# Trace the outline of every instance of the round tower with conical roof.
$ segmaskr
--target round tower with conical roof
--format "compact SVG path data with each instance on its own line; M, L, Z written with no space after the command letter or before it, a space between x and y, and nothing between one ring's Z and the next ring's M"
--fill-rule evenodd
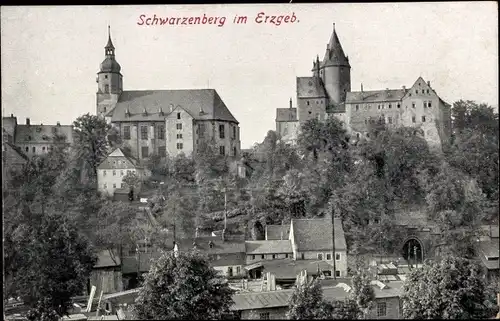
M345 101L346 93L351 90L350 66L348 57L345 55L335 29L335 23L333 23L333 30L332 35L326 49L325 55L320 67L319 73L330 100L330 103L337 104Z
M101 64L100 69L97 75L98 90L97 91L97 115L104 116L112 110L116 104L120 95L123 90L123 83L120 64L115 60L115 48L112 42L110 34L110 26L108 26L108 41L105 47L105 58Z

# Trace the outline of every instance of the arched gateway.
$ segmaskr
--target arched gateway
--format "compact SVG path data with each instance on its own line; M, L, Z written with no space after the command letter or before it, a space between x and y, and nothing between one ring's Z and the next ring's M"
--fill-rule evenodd
M402 253L401 253L404 259L411 264L422 264L424 260L425 256L423 243L415 236L411 236L406 238L401 249Z

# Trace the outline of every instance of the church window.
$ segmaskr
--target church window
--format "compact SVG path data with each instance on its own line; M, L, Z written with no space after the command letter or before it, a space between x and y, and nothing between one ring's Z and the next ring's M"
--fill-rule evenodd
M224 124L220 124L222 125L219 125L219 137L222 139L226 138L225 137L225 128Z
M355 108L357 112L359 109L359 105L356 105Z
M220 155L225 155L225 146L220 146Z
M178 130L182 130L182 125L183 124L180 123L176 124L177 131Z
M109 93L109 85L105 85L105 93Z
M131 136L130 138L130 126L124 126L124 139L126 140L130 140Z
M426 121L426 117L424 116L422 116L422 122L425 122Z
M428 101L428 107L431 108L432 106L431 105L431 101Z
M412 122L415 123L416 123L416 117L414 116L412 116Z
M157 129L157 133L158 139L163 139L161 140L165 139L165 125L161 124L159 125L158 125Z
M177 119L181 119L181 114L179 111L177 114Z
M146 140L148 139L148 135L147 126L141 126L141 138L142 140Z

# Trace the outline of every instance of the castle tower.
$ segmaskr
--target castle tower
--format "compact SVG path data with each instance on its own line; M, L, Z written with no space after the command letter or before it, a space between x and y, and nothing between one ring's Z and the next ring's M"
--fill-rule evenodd
M119 97L123 90L122 75L120 72L121 68L119 64L115 59L115 48L111 40L110 32L110 28L108 25L108 41L105 47L105 58L100 66L100 70L97 74L97 80L98 86L97 95L97 102L96 111L97 115L103 116L113 109L117 102Z
M327 46L324 58L320 68L320 74L331 103L338 104L345 101L346 93L351 90L350 66L348 58L344 53L338 37L335 30L335 22L333 25L333 32Z

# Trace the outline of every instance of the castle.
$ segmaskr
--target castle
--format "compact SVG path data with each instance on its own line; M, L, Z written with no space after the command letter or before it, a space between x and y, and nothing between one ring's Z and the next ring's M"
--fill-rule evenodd
M361 84L361 91L351 91L350 59L345 54L333 24L333 31L322 62L318 55L313 63L312 77L296 77L297 107L293 107L291 98L289 108L277 108L276 117L276 131L282 140L295 143L301 124L311 119L325 120L331 117L335 117L343 122L346 129L353 141L369 137L369 125L382 120L387 127L415 127L432 148L441 149L442 143L447 141L451 134L451 106L442 100L431 86L430 82L426 82L422 77L418 78L410 88L403 86L399 89L386 89L371 91L364 91Z
M101 64L96 81L98 85L96 96L96 114L103 117L118 130L124 143L124 149L128 150L131 156L141 161L148 159L154 154L164 158L166 155L173 156L183 153L188 156L194 153L203 141L216 147L216 151L221 155L225 155L237 159L240 154L240 132L239 123L229 110L215 89L155 90L124 91L120 64L116 61L115 50L108 26L108 41L105 47L105 58Z

